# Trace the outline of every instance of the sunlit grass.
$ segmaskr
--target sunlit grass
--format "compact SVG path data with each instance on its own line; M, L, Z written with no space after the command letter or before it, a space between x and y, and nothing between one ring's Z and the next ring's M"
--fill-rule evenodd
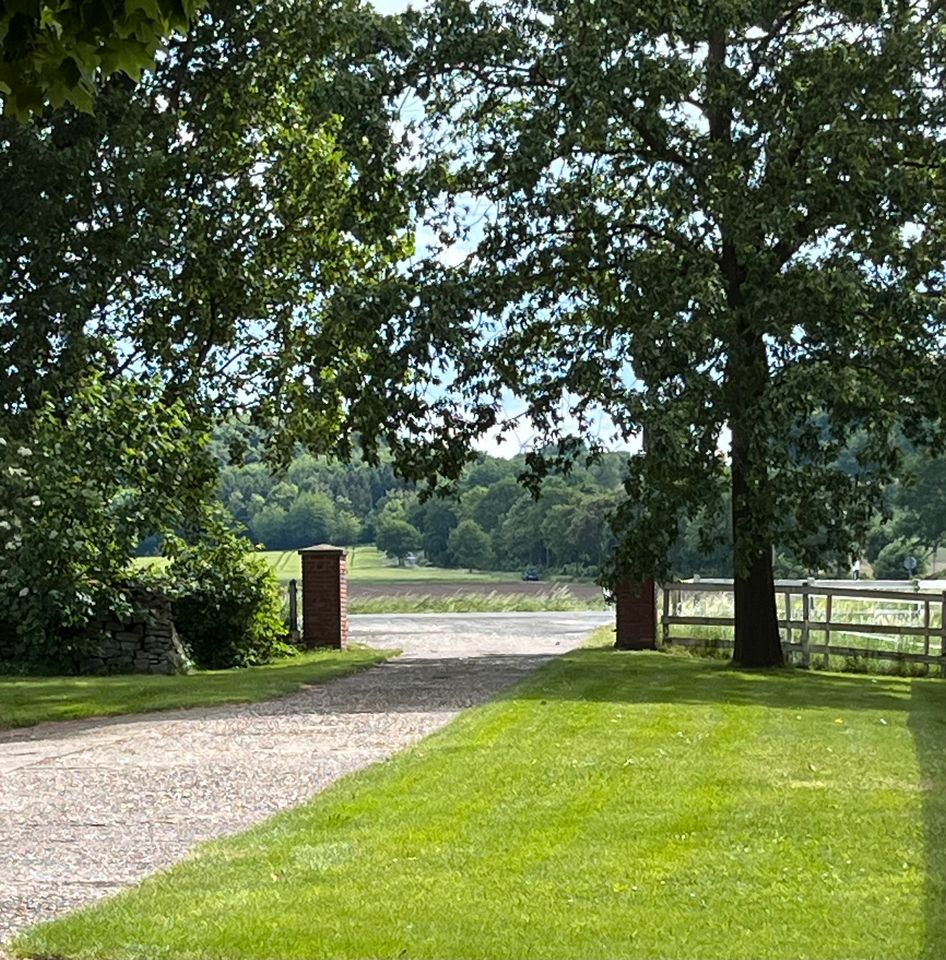
M789 672L740 672L706 660L585 648L557 660L501 700L475 710L398 758L341 781L313 801L237 837L204 845L183 863L121 896L23 935L14 948L25 955L106 960L295 960L411 957L415 960L514 958L657 960L933 960L942 956L946 927L946 683Z
M421 584L459 581L468 582L494 582L518 579L519 573L471 572L466 570L424 566L399 566L371 544L347 548L348 568L348 579L353 582L376 583L392 582ZM281 551L259 551L257 555L265 558L275 572L281 584L301 577L301 559L297 550ZM160 569L167 563L163 558L142 558L135 559L135 567L154 566Z

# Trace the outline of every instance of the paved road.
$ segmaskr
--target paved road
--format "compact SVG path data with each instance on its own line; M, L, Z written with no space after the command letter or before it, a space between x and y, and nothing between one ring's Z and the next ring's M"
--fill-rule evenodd
M375 668L274 701L253 705L206 708L37 726L28 730L0 732L0 943L20 928L106 896L183 857L195 843L244 828L319 791L339 777L391 755L446 723L460 710L491 698L552 656L577 645L591 629L612 619L609 613L353 616L352 638L405 651L403 656Z
M599 626L614 623L613 611L475 614L428 614L360 615L350 617L351 638L374 646L402 648L407 656L479 656L527 651L532 654L543 653L551 655L580 644L590 631Z

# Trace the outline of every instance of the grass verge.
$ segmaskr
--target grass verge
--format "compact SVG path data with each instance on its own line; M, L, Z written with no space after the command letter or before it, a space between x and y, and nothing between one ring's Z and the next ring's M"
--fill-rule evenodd
M602 610L607 609L603 599L587 599L575 596L565 587L555 587L546 592L531 595L490 592L444 596L415 593L369 597L350 597L348 603L349 612L353 614L410 613L530 612Z
M113 899L22 935L13 946L22 955L107 960L173 957L177 960L308 960L319 958L513 958L663 960L934 960L946 938L946 683L794 672L748 673L696 658L582 649L553 662L500 700L471 711L403 755L339 782L319 797L242 835L203 845L182 864Z
M103 677L60 677L0 676L0 728L23 727L46 721L57 721L227 703L258 702L291 693L305 685L323 682L362 669L389 657L392 652L353 647L345 650L308 652L256 667L216 671L202 671L180 676L127 675Z

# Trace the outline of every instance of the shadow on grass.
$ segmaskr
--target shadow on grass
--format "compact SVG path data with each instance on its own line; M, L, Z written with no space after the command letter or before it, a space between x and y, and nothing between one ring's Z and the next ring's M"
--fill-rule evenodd
M927 864L926 890L924 899L925 945L923 960L940 960L946 950L946 681L913 681L909 718L909 724L915 743L920 771Z
M910 709L910 685L903 678L822 673L789 668L767 671L736 670L723 661L670 655L657 652L624 652L602 648L572 651L562 658L562 665L568 664L566 683L553 673L541 675L526 686L510 693L513 698L649 703L719 703L755 705L789 709L799 707L835 709L841 706L857 710L906 711Z
M306 715L448 711L463 709L497 696L502 700L539 700L659 703L744 703L782 708L805 707L872 709L885 712L906 711L910 708L910 683L898 678L874 678L794 671L754 672L733 670L721 662L669 656L661 653L627 653L606 649L584 649L565 654L548 670L530 676L550 655L500 654L472 657L395 658L380 669L363 671L327 684L318 684L281 696L274 690L272 699L254 703L232 703L176 710L173 714L135 714L67 721L51 725L0 731L0 742L72 737L90 729L139 723L150 718L202 721L211 710L214 718L224 719L251 712L255 714ZM946 693L946 682L924 681ZM127 683L132 690L138 680L129 676ZM125 678L109 678L110 682L121 685ZM37 689L34 695L41 700L47 695ZM49 691L51 701L59 694Z
M570 652L536 675L527 675L548 658L544 656L498 655L472 658L454 657L397 660L345 681L307 689L284 700L241 707L212 707L214 718L225 718L248 712L264 715L271 711L300 715L452 711L479 704L499 694L502 701L526 700L693 704L746 704L781 709L812 708L830 711L846 709L904 714L914 740L920 775L926 851L926 887L924 899L925 945L921 960L940 960L946 936L946 681L830 674L791 670L756 672L735 670L722 663L653 653L629 654L601 648ZM39 733L35 729L0 733L0 742L69 736L61 725ZM141 722L141 716L70 723L71 736L92 728ZM208 711L201 709L175 714L177 720L201 720ZM508 690L519 678L526 681Z
M376 668L323 679L288 693L274 689L270 699L240 703L229 693L230 702L197 706L167 704L164 710L149 710L147 704L141 704L141 712L82 719L64 719L36 726L0 729L0 744L71 739L95 730L171 721L181 723L226 720L241 716L305 716L455 712L484 702L500 694L546 662L551 655L510 655L498 654L472 657L395 658ZM107 678L114 694L140 690L140 677ZM43 693L41 680L31 694L31 702L53 705L62 695L55 686Z

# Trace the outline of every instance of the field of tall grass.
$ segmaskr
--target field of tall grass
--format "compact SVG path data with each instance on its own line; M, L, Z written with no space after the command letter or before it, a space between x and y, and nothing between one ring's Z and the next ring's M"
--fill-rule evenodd
M564 587L554 587L539 594L519 594L501 593L494 591L443 596L420 593L367 597L350 597L349 602L349 614L412 613L486 613L603 610L607 607L602 599L585 599L574 596Z

